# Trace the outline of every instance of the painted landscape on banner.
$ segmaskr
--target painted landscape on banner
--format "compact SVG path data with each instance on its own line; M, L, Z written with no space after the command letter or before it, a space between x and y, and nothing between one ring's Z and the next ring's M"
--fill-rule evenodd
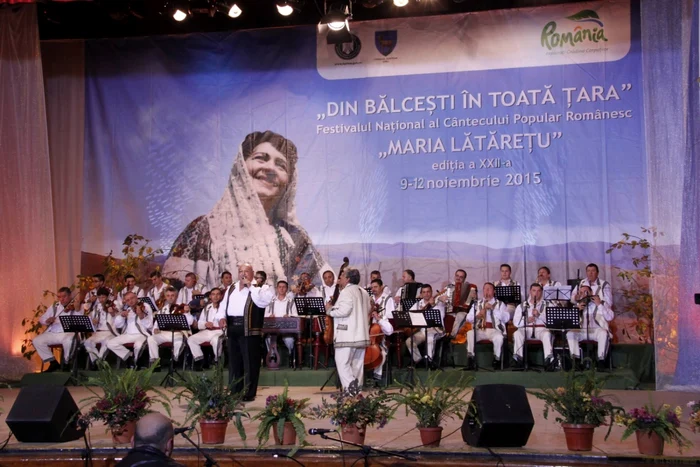
M468 271L468 280L479 284L497 278L500 263L511 263L514 278L524 285L533 282L541 265L550 266L553 279L565 282L592 261L601 265L601 275L617 286L614 267L628 267L630 258L604 252L624 232L636 232L648 221L638 3L622 0L446 16L351 23L352 43L328 45L325 31L310 27L173 37L89 41L86 46L86 186L83 254L86 274L107 251L118 251L125 236L138 232L165 250L163 270L179 277L192 270L205 282L215 286L218 274L244 260L268 272L272 280L337 268L346 255L365 277L378 268L392 290L400 285L401 269L412 268L418 281L442 287L459 267Z

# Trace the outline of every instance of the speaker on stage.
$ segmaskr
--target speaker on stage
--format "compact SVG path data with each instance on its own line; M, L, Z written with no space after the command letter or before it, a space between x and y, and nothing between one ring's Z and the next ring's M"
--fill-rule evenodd
M21 389L16 400L6 418L6 423L18 441L23 442L65 442L79 439L84 434L77 429L77 415L79 410L74 400L66 388L62 386L29 386Z
M475 387L471 401L476 410L476 414L480 424L474 419L474 407L470 407L469 411L463 422L461 430L463 439L468 445L476 447L521 447L526 445L534 424L534 420L524 387L519 385L499 384L489 384Z

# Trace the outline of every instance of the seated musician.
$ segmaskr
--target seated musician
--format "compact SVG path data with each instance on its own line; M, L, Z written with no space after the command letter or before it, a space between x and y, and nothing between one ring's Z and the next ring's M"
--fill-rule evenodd
M111 288L105 286L105 276L102 274L94 274L91 278L91 287L84 297L83 303L93 304L97 299L97 291L101 288L105 287L109 290L110 294L108 298L109 300L113 300L113 292Z
M190 334L189 330L187 331L160 331L155 315L153 318L153 329L152 334L147 339L147 343L149 354L149 361L152 365L159 357L159 346L164 343L173 343L172 356L173 360L178 360L183 347L184 342ZM166 301L162 308L154 314L181 314L185 317L187 324L191 327L194 321L193 315L183 306L176 306L177 292L174 287L168 287L165 292L165 297Z
M495 288L493 283L488 282L483 285L483 299L479 300L475 303L467 314L466 321L473 324L473 328L467 332L466 341L468 357L468 362L467 369L474 368L475 347L475 343L481 341L491 341L493 345L494 356L493 365L494 369L498 369L500 365L501 353L506 332L506 324L510 318L505 304L494 297ZM474 336L474 327L477 331Z
M326 270L322 275L323 283L320 288L320 293L324 300L324 303L329 302L332 298L334 294L336 287L336 281L335 277L334 272L330 270Z
M224 271L221 275L221 284L219 288L222 290L226 290L233 284L233 280L232 273L229 271Z
M367 287L371 289L372 287L372 281L378 279L382 280L381 272L377 270L373 270L370 274L370 282ZM391 291L388 285L384 284L382 291L382 295L391 296Z
M296 285L292 287L292 291L296 297L322 297L321 292L312 284L311 277L308 273L305 272L300 274L298 282Z
M296 306L292 297L288 293L288 282L281 280L277 282L275 296L265 310L265 318L271 318L298 317ZM294 353L295 337L287 335L281 337L289 352L289 362L290 366L294 366L295 351ZM272 339L276 339L277 335L269 335L265 337L266 348L269 351Z
M530 288L528 301L518 306L514 315L513 324L518 328L514 335L514 357L515 367L523 367L523 348L526 340L538 340L542 342L545 359L545 366L548 371L552 370L553 356L552 350L553 346L553 337L546 325L546 314L547 302L543 300L543 287L538 283L533 283Z
M404 285L400 287L397 291L394 296L394 300L397 310L401 310L402 307L401 302L402 296L404 295L404 290L405 284L415 283L415 272L409 269L407 269L402 272L402 280ZM416 297L402 297L408 299L419 298L422 296L420 289L417 293Z
M193 295L204 294L210 290L204 285L197 285L197 276L193 273L186 273L185 280L185 285L179 292L176 300L176 304L183 304L189 306L189 305L193 298Z
M165 303L165 292L169 285L163 281L161 273L158 271L154 271L150 273L149 278L151 282L152 286L147 295L153 302L158 308L162 307Z
M196 371L202 371L203 352L201 346L204 342L209 342L214 352L214 356L215 362L217 362L221 351L220 344L223 338L226 325L226 310L220 304L223 297L222 290L215 288L211 290L209 297L209 302L205 307L194 325L199 331L187 339L187 344L192 354Z
M122 330L120 334L107 342L107 348L118 356L121 360L125 361L132 357L134 366L136 366L139 355L140 356L142 348L151 332L153 324L153 317L149 309L146 305L139 303L138 298L135 293L127 293L124 298L124 303L121 308L114 321L114 327ZM128 349L124 344L133 344L133 352Z
M97 359L103 360L107 350L107 342L118 334L114 324L114 318L117 312L117 307L115 303L108 300L110 293L109 289L104 287L97 290L97 300L90 305L84 304L84 310L90 317L96 332L93 333L84 343L84 347L88 353L91 364L93 367Z
M422 359L418 347L421 343L426 342L426 357L429 367L434 368L439 367L433 360L435 345L436 341L444 336L444 328L433 327L431 328L418 328L412 336L409 335L405 342L407 347L412 355L413 360L417 365ZM438 309L444 323L445 309L443 302L436 302L432 294L432 287L427 284L423 284L420 290L421 299L412 306L411 311L421 311L430 308Z
M562 286L560 282L552 280L551 277L551 273L549 268L545 266L538 268L538 273L537 282L543 287L551 287L553 286L558 287Z
M136 277L132 274L127 274L124 279L126 285L122 290L118 292L115 302L117 306L121 306L124 302L124 298L127 293L132 293L136 294L137 298L145 297L145 291L136 285Z
M462 269L456 269L454 276L454 282L447 287L445 293L439 296L438 300L445 303L448 313L455 313L455 321L450 335L455 336L466 320L467 311L459 310L454 310L455 306L463 307L464 310L468 307L472 300L477 298L478 290L475 284L472 284L466 281L467 275L466 271ZM459 289L460 296L455 298L455 292Z
M393 319L394 303L391 296L384 293L385 289L384 285L381 279L373 279L371 283L372 293L371 297L373 304L371 315L370 324L378 324L382 332L385 336L390 336L395 331L389 320ZM382 355L382 360L380 365L374 369L373 376L374 380L382 380L383 368L388 353L388 349L386 343L386 338L381 343L380 347Z
M567 340L571 356L575 359L576 366L580 368L580 352L579 341L586 340L597 341L598 370L605 370L604 361L607 353L609 340L612 336L608 323L614 319L614 313L609 304L603 301L599 295L593 294L591 287L587 285L577 286L578 292L575 297L577 304L577 308L582 311L583 317L581 321L581 328L578 330L569 330L567 333Z
M572 291L572 297L571 302L575 304L577 303L576 297L578 296L579 290L582 286L588 286L591 290L591 295L596 295L600 297L601 302L608 305L611 309L613 305L613 296L610 283L599 278L599 269L597 265L591 262L586 268L586 278L580 281L580 282Z
M519 285L517 281L513 280L511 276L512 272L511 266L508 264L502 264L500 267L500 279L495 282L493 286L515 286ZM512 320L515 310L516 306L515 302L506 304L507 311L509 315L509 320ZM518 302L521 300L518 298Z
M66 362L69 358L73 340L76 334L72 333L65 333L59 318L62 316L70 316L79 314L79 311L76 312L73 306L70 287L61 287L57 293L58 301L48 308L39 319L40 323L48 328L41 334L33 338L32 343L39 356L43 362L51 362L46 372L53 372L59 369L60 365L55 359L49 345L62 345L63 349L63 358Z

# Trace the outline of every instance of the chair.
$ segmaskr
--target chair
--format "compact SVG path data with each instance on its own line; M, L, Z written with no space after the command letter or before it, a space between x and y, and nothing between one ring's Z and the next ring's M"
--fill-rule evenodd
M166 342L159 344L159 354L161 348L166 348L171 349L171 359L175 359L174 363L177 363L176 355L174 355L174 351L172 342ZM183 346L182 353L183 359L182 370L184 371L186 368L186 359L187 353L189 349L186 343L186 339L183 339Z
M60 371L65 371L65 364L63 356L63 345L61 344L51 344L53 345L49 345L49 350L50 348L53 353L55 350L59 350ZM42 361L41 366L41 371L43 374L44 370L44 363L46 363Z

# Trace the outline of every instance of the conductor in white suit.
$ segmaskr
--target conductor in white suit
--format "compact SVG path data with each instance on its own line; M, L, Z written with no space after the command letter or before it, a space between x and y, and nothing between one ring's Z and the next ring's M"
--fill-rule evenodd
M360 274L356 268L347 267L339 278L339 284L342 289L335 305L331 307L330 302L326 305L329 315L334 318L334 341L336 365L343 390L347 391L352 382L356 380L359 387L363 385L364 357L366 348L369 344L369 316L371 308L371 300L366 290L359 286Z

